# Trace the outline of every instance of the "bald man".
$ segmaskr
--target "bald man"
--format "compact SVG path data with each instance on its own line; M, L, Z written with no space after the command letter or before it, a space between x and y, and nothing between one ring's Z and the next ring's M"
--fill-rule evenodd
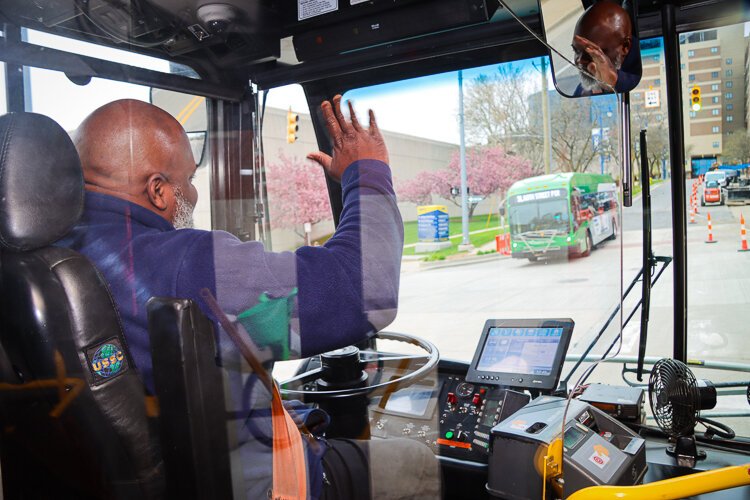
M371 111L369 129L360 125L350 104L351 121L343 118L339 96L321 106L333 145L333 157L318 151L308 157L319 163L332 178L342 184L343 206L339 225L333 237L321 247L303 247L294 252L270 253L258 242L243 242L227 232L189 229L198 194L192 182L196 167L187 135L177 121L163 110L142 101L122 100L102 106L85 119L75 134L75 143L82 161L86 191L84 214L71 233L59 243L89 256L108 282L122 320L125 337L137 369L149 393L155 392L147 326L146 303L154 295L193 299L213 322L218 322L200 295L207 288L227 315L236 315L258 304L261 294L294 300L294 306L289 335L271 339L269 347L278 358L284 353L305 357L360 342L391 322L396 314L403 234L403 226L393 190L386 147ZM235 411L245 411L244 417L228 424L235 462L240 461L246 498L266 498L272 481L271 425L269 416L270 396L263 386L240 374L241 358L230 338L217 325L221 362L227 371L228 403ZM325 447L307 447L309 489L313 498L356 498L352 488L370 493L360 486L378 473L369 471L367 456L383 453L356 442L335 440ZM392 498L415 498L440 486L433 471L424 465L435 462L433 455L409 442L395 445L397 452L388 464L409 469L412 481L401 485L402 493L383 495ZM389 481L372 481L388 486ZM324 470L328 479L323 488Z
M598 94L605 92L624 92L632 90L640 79L639 71L634 71L634 67L624 72L623 65L626 69L633 64L623 64L627 61L637 65L632 56L628 58L633 46L632 24L628 12L615 2L608 0L600 0L587 9L576 24L572 45L574 52L574 61L580 72L581 82L575 92L575 96Z

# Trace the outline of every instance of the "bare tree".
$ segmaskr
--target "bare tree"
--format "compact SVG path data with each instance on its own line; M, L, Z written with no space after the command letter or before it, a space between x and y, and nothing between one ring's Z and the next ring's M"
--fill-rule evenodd
M736 165L750 163L750 138L745 128L734 132L724 140L722 155L722 162L726 165Z
M589 170L593 159L599 154L605 154L605 149L610 142L604 138L596 144L592 136L592 130L598 126L599 118L588 98L563 99L554 109L551 119L553 132L552 137L552 148L559 170L566 172L583 172Z
M670 170L670 157L668 133L666 120L662 121L657 119L660 110L650 111L638 106L634 106L631 111L631 142L637 146L632 149L632 158L634 166L635 179L639 181L641 156L640 145L640 130L647 129L647 159L649 167L650 178L661 178L662 163L667 163L667 170Z
M540 109L532 107L530 97L537 90L535 85L530 85L530 73L519 66L511 64L505 64L498 67L497 73L490 75L481 75L473 80L467 87L465 98L465 125L470 144L484 146L500 146L510 154L516 154L531 162L534 174L540 173L544 170L541 129L532 128L533 116L541 113Z
M468 86L465 99L465 126L471 142L476 145L500 146L510 154L516 154L531 162L533 175L544 173L542 106L539 80L542 73L510 64L498 66L497 74L479 76ZM601 109L593 104L592 98L564 99L550 92L551 125L552 129L551 148L559 171L583 172L589 169L594 158L600 154L610 154L613 142L604 133L598 138L592 138L592 131L597 128L603 129L599 115ZM610 126L607 133L613 133Z

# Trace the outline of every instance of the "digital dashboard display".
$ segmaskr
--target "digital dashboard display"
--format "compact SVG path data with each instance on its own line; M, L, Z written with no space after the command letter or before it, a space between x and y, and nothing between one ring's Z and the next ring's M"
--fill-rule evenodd
M393 412L420 417L425 415L431 399L435 391L433 387L417 386L419 385L404 388L392 393L387 399L383 408L388 412Z
M498 372L546 376L552 373L556 354L564 328L558 327L509 328L501 327L493 327L489 329L483 351L476 366L476 370L484 372Z

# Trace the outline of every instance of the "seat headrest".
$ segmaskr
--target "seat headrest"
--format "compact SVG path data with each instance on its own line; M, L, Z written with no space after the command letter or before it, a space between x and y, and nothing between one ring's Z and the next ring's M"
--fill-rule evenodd
M0 247L14 251L26 251L49 245L62 237L71 229L82 213L84 196L84 181L79 156L68 134L53 120L43 115L31 113L9 113L0 117Z

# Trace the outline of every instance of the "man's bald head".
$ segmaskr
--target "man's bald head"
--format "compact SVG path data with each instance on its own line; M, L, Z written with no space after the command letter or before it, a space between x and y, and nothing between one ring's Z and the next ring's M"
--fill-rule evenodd
M194 206L197 196L189 180L196 168L189 140L182 127L173 117L156 106L140 101L130 99L115 101L98 108L85 119L76 132L74 141L81 160L87 189L119 197L143 206L174 223L175 203L174 192L177 187L177 195L184 194Z
M632 24L628 12L615 2L607 0L600 0L587 9L576 24L575 34L585 38L598 45L613 62L622 61L632 47Z

